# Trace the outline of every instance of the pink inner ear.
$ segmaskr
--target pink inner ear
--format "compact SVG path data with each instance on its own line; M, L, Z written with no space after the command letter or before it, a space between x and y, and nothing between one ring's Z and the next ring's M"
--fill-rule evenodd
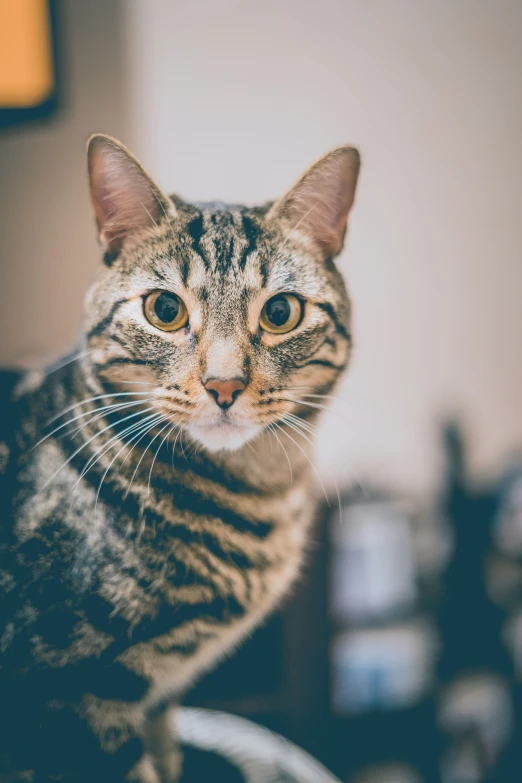
M89 155L89 168L91 187L91 195L101 240L113 252L118 252L127 236L141 229L152 227L160 222L164 216L164 198L152 181L138 163L122 148L117 147L114 143L108 141L96 144Z
M301 233L309 237L322 251L325 255L337 255L341 250L346 230L348 214L353 203L359 167L359 158L356 150L347 147L335 150L313 166L278 204L271 211L273 216L283 217L289 226L291 232Z

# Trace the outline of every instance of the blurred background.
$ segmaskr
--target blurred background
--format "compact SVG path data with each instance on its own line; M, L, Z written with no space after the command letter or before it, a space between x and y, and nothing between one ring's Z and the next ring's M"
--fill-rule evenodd
M81 330L83 297L100 261L86 183L84 145L91 131L105 131L127 143L164 190L189 198L261 202L281 194L310 163L337 144L352 143L360 148L364 164L346 248L339 261L354 300L355 359L331 412L324 415L317 464L332 502L321 510L307 578L293 600L238 655L203 682L190 698L195 703L220 705L275 728L311 750L346 781L361 783L468 783L516 780L522 770L522 578L519 556L522 551L522 367L522 233L520 229L522 196L522 5L519 0L366 0L266 0L262 3L237 0L62 0L0 0L0 363L37 366L71 349Z

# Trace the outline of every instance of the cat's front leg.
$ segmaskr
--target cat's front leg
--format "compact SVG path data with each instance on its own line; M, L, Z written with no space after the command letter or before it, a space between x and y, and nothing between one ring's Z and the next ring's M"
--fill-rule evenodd
M182 757L173 737L172 707L166 708L152 716L145 715L141 704L100 699L88 694L83 701L82 710L99 742L101 750L106 757L108 767L112 767L112 759L122 759L129 763L134 762L124 774L123 779L132 783L177 783L181 775ZM120 764L120 776L122 772Z
M174 735L174 725L173 716L175 705L167 705L153 715L149 715L145 726L144 737L147 754L146 758L150 758L157 773L162 783L176 783L181 778L182 768L182 755Z
M83 697L80 709L99 745L100 753L99 770L106 768L107 773L117 774L117 783L129 780L138 783L162 783L151 767L148 761L143 734L145 723L143 709L139 702L131 702L100 698L89 693Z

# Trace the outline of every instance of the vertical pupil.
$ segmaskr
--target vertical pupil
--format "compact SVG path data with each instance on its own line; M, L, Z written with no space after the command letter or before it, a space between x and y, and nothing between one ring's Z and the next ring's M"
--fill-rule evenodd
M164 323L172 323L178 315L179 309L179 303L177 299L173 294L163 293L157 299L154 305L155 312L159 319Z
M290 315L290 306L286 298L282 297L278 297L269 301L266 308L267 315L270 321L276 326L282 326L287 322Z

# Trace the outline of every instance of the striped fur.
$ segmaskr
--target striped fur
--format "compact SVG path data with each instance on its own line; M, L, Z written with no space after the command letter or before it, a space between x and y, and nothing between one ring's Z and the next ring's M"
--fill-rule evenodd
M0 444L2 515L0 534L0 781L15 779L82 781L102 780L176 781L182 764L169 732L169 710L196 678L242 641L282 599L298 575L314 510L313 429L320 405L315 402L332 388L350 357L349 298L322 234L302 216L300 229L294 213L308 175L280 203L262 208L188 204L160 193L139 167L128 176L140 178L139 200L149 216L137 221L132 203L109 225L95 194L95 208L106 253L101 271L87 298L85 336L77 358L49 372L28 374L15 386L11 377L5 379L4 406L10 405ZM189 326L177 332L160 332L143 314L143 297L159 288L181 295L189 313ZM304 303L304 315L297 328L285 335L261 333L258 320L263 303L277 292L295 293ZM209 373L214 377L245 377L246 389L230 410L220 410L201 382ZM337 219L336 251L341 247L345 226ZM126 166L138 163L118 145Z

